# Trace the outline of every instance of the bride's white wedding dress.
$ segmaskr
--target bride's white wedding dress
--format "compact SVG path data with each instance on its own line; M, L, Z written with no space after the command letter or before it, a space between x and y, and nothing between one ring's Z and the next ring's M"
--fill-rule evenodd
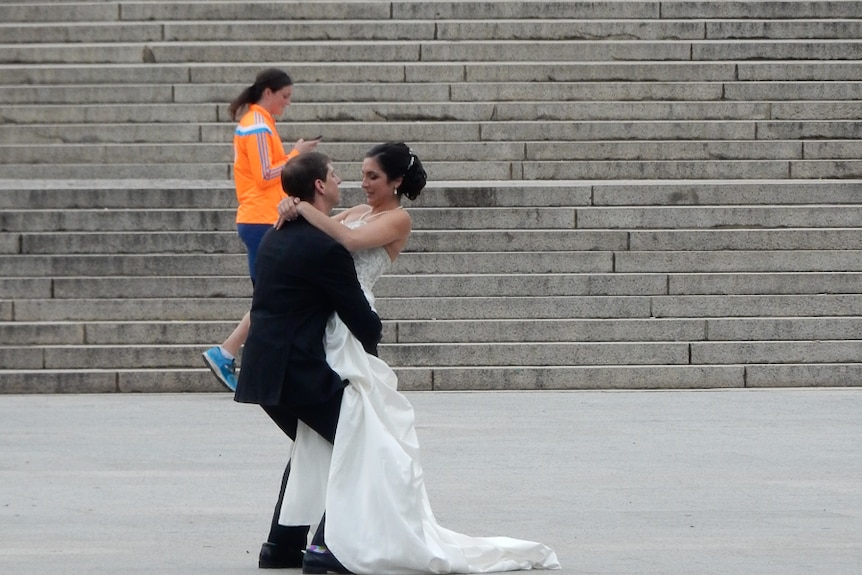
M443 528L435 519L426 493L412 406L397 390L397 377L385 362L367 353L336 314L328 322L325 339L327 361L342 378L350 381L344 392L334 445L330 444L310 428L300 423L291 454L291 469L280 517L282 525L315 525L326 510L325 540L327 546L339 561L353 573L383 575L430 573L472 573L529 569L560 569L556 554L544 544L505 537L471 537ZM358 278L373 307L372 290L375 282L391 265L386 249L375 248L354 253ZM360 220L347 225L362 225Z

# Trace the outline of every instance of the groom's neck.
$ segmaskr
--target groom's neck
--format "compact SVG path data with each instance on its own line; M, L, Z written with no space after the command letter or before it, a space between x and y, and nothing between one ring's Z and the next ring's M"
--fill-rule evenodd
M318 198L310 204L320 211L327 215L330 215L334 207L327 202L324 201Z

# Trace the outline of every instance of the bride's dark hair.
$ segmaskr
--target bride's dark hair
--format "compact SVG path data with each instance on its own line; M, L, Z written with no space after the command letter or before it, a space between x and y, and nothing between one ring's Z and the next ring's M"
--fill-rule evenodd
M396 189L397 194L405 196L411 200L415 200L427 183L427 175L418 156L403 142L388 142L372 147L365 156L368 158L375 158L389 180L402 178L402 184Z

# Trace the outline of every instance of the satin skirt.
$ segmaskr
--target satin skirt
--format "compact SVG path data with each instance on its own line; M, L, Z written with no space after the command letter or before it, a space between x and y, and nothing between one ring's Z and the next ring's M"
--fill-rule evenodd
M291 469L279 522L284 525L315 525L326 511L325 543L338 560L353 573L385 575L431 573L475 573L532 569L560 569L554 550L540 543L504 537L471 537L441 527L434 517L426 490L412 406L397 389L397 377L385 362L368 354L336 314L328 323L325 338L327 361L342 378L351 381L344 391L334 446L301 423L291 453Z

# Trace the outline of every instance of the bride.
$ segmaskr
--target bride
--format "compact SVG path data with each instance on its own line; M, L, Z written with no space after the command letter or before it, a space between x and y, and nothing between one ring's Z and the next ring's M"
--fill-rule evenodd
M300 422L291 456L291 473L285 491L279 522L284 525L314 525L325 511L326 517L305 554L303 573L350 572L359 574L470 573L527 569L560 569L555 553L543 544L504 537L469 537L444 528L435 519L425 487L412 406L397 389L397 377L385 362L367 352L335 314L328 323L325 338L327 361L340 377L351 382L344 390L334 445ZM425 186L426 174L418 157L404 143L385 143L371 148L362 164L362 185L368 204L357 205L330 218L312 206L288 198L279 206L280 222L301 216L345 246L354 256L357 275L368 300L374 306L373 285L388 270L406 244L412 228L410 215L400 206L402 196L414 200ZM329 561L314 561L329 555Z

